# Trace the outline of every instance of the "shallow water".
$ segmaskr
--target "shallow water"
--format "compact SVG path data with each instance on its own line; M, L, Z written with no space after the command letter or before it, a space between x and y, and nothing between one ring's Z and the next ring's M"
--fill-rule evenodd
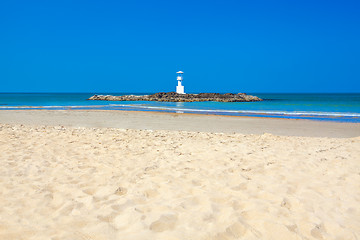
M0 93L0 110L27 109L51 109L55 110L72 109L90 109L144 111L153 111L208 114L242 116L270 117L283 118L308 119L332 121L360 122L360 94L273 94L251 93L265 100L261 102L245 102L233 103L211 102L197 102L175 103L165 102L131 101L127 102L113 101L88 101L87 98L91 97L95 93ZM102 94L118 95L131 94L143 95L152 93L97 93Z

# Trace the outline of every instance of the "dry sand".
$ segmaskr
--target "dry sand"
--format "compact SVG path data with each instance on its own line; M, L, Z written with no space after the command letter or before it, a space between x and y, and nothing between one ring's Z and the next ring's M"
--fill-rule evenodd
M350 138L328 138L276 136L271 134L253 135L157 130L126 130L111 128L40 126L0 124L0 239L167 239L360 239L360 137Z

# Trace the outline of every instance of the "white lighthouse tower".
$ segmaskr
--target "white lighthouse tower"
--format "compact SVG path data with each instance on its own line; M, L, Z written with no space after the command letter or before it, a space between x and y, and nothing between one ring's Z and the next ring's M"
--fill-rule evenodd
M185 94L184 90L184 86L182 85L183 75L182 77L183 72L182 71L178 71L177 74L178 74L177 77L178 85L176 87L176 93L181 94Z

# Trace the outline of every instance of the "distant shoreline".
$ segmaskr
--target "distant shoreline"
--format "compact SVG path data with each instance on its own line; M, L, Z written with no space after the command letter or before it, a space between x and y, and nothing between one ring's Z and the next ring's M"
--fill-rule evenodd
M234 117L213 115L191 114L162 113L158 112L124 111L84 110L64 110L60 111L40 110L4 110L0 112L0 124L7 124L46 125L52 126L59 125L81 127L104 128L138 129L169 130L204 132L255 134L271 133L276 135L316 137L330 137L343 138L356 137L360 136L360 123L354 123L323 122L298 119L260 118L262 117Z

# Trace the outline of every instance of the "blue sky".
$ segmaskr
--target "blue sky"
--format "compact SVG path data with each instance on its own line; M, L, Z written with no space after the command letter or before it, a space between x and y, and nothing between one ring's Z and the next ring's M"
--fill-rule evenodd
M184 83L186 92L360 92L360 1L227 1L136 1L12 1L0 1L0 92L145 92L174 91L176 83L176 71L180 70L184 71Z

